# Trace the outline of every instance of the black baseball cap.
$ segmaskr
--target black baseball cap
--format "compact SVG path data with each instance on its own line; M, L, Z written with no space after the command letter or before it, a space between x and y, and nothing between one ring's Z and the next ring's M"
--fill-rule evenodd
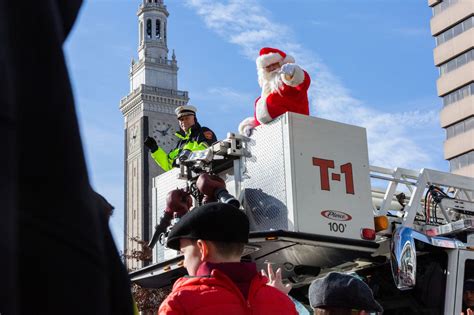
M196 208L185 214L169 233L166 246L171 249L180 250L179 241L181 238L192 239L199 239L213 241L240 243L248 243L249 222L245 213L237 208L229 204L213 202Z
M353 309L369 311L370 312L383 312L383 309L379 303L374 299L372 291L366 283L359 279L353 276L336 272L332 272L323 278L316 279L311 284L309 288L308 297L312 308L317 308L332 307Z
M468 279L464 282L464 286L463 290L466 291L474 291L474 278L472 279Z

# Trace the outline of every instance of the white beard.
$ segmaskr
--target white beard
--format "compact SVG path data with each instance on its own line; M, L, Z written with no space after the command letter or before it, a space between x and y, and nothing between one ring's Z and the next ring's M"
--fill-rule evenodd
M272 72L268 72L263 68L258 68L258 83L262 89L261 96L264 100L270 94L274 92L280 93L280 89L283 85L283 82L279 73L279 69Z

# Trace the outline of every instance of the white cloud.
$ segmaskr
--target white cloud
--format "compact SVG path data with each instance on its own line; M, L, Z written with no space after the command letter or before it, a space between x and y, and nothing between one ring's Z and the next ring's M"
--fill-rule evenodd
M249 104L252 104L254 102L255 96L248 93L244 91L240 91L232 88L219 86L210 88L202 92L198 91L192 94L193 100L199 103L204 102L210 102L213 104L218 104L219 107L213 108L213 112L218 112L226 115L233 114L234 117L239 113L244 113L248 110Z
M351 96L350 92L320 59L312 52L304 48L301 44L294 41L291 29L287 26L271 20L271 14L255 0L230 0L225 2L213 0L186 0L187 6L195 10L204 21L207 27L218 34L225 40L239 46L243 55L253 61L260 47L269 46L278 47L293 55L296 59L312 76L312 84L309 92L312 115L361 126L367 128L369 145L369 153L371 164L389 167L399 166L416 168L429 167L434 167L438 159L432 157L440 154L441 149L437 152L432 151L435 146L427 147L424 143L427 139L426 134L431 132L432 136L428 140L436 141L440 132L438 124L437 111L433 110L425 112L417 111L390 113L380 111Z
M232 108L247 106L252 103L254 96L244 92L238 91L228 87L215 87L208 90L208 94L212 97L216 97L222 100L226 100Z
M208 91L210 94L228 98L233 99L231 100L247 101L249 97L252 97L248 94L240 92L228 87L213 87L215 88L210 88Z
M240 46L247 57L252 59L256 51L260 48L262 43L281 43L281 38L287 38L289 33L288 28L283 25L274 23L266 17L272 14L269 11L260 6L256 0L230 0L225 4L221 2L212 0L187 0L186 4L190 7L196 10L197 14L203 18L207 27L220 35L230 42Z

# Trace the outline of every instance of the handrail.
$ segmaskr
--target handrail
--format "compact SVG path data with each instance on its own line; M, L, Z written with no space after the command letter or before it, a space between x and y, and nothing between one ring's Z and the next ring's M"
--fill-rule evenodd
M121 99L120 103L123 104L138 94L142 92L148 92L157 93L161 95L175 96L183 98L188 98L188 93L187 91L183 91L171 89L167 89L158 87L149 86L142 84L141 86L136 89L128 95Z

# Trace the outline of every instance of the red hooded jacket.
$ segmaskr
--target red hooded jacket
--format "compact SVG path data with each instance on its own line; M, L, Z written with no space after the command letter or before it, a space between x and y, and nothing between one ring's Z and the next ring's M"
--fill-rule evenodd
M173 287L173 291L160 306L158 313L160 315L175 315L182 314L205 315L245 315L249 314L268 315L296 315L298 314L292 301L283 293L277 289L267 285L268 279L255 272L255 274L249 283L247 299L242 293L242 288L240 288L223 272L217 269L213 269L210 275L191 277L184 277L177 280Z

